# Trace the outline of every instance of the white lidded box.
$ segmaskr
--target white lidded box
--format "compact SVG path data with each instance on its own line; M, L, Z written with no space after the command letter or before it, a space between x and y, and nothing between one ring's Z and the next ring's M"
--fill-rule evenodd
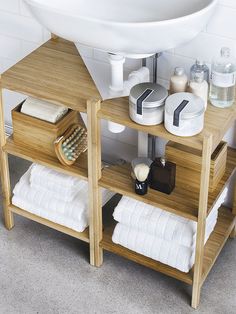
M158 84L154 83L141 83L136 85L131 89L129 99L129 110L130 118L135 122L139 124L151 126L152 125L156 125L162 123L164 120L164 107L165 101L168 95L168 92L166 88Z
M165 128L172 134L185 137L189 136L193 136L201 132L204 126L204 114L205 110L204 101L199 97L189 93L181 92L183 93L177 93L170 96L166 99L165 108Z

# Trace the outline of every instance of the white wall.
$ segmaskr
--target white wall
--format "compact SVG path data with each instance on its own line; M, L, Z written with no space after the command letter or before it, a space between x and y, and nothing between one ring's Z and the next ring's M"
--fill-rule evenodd
M163 84L168 85L169 78L175 66L183 66L189 73L189 68L193 63L195 58L200 58L210 63L212 58L219 50L222 46L226 46L230 47L236 57L236 0L220 0L217 12L205 30L195 39L186 45L177 48L163 54L159 61L158 66L159 79ZM39 25L30 14L22 0L0 0L0 72L4 71L40 45L49 38L50 34ZM104 125L103 130L103 137L104 149L106 153L115 151L119 157L130 159L136 155L137 133L133 130L126 129L124 133L117 135L109 133ZM5 92L4 97L6 105L6 123L11 124L10 111L22 98L20 94ZM81 53L89 58L93 58L102 62L106 62L106 54L87 47L81 47ZM140 65L140 61L134 60L126 60L126 67L131 70L136 68ZM227 138L230 144L236 146L235 128L228 133Z

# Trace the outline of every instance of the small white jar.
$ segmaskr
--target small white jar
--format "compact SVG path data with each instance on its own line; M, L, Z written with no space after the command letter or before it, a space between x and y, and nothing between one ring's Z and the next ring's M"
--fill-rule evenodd
M136 85L131 89L129 99L129 114L131 119L135 122L139 124L150 126L160 124L164 121L164 106L165 100L168 96L168 92L166 88L158 84L154 83L141 83Z
M177 93L170 96L166 99L165 108L165 128L171 133L175 135L184 137L193 136L201 132L204 126L204 116L205 108L203 99L198 96L194 95L190 93Z

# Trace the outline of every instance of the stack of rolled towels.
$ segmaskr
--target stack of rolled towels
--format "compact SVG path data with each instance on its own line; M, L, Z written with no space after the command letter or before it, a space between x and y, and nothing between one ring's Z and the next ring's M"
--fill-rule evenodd
M114 219L118 222L113 232L112 241L117 244L121 245L131 250L182 271L187 273L193 266L195 258L196 239L197 229L197 222L182 217L125 196L124 195L115 209L113 215ZM206 221L205 238L205 242L207 241L215 227L218 216L218 210L224 201L227 195L227 187L218 199L213 208Z
M13 193L12 203L16 206L36 215L79 232L83 232L89 224L88 201L88 185L87 181L75 177L60 173L44 166L37 164L33 164L21 178L14 188ZM104 205L114 194L106 189L102 189L102 204Z

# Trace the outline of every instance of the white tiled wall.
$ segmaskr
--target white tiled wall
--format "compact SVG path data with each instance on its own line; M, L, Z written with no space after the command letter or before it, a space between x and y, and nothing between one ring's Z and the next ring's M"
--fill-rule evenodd
M209 24L203 32L196 38L182 47L179 47L163 54L158 63L158 69L159 79L166 85L175 66L183 66L188 73L190 67L193 63L195 58L199 58L203 59L209 64L212 58L219 50L222 46L226 46L230 47L236 57L236 0L219 0L219 5L217 11ZM30 14L22 0L0 0L0 73L5 70L36 48L43 42L49 38L49 33L40 26ZM104 126L103 130L105 151L108 153L113 150L114 141L119 141L119 145L120 158L122 155L122 146L125 151L124 156L131 159L136 153L135 146L137 142L137 136L135 131L127 130L119 135L110 134ZM10 124L10 109L23 97L18 94L6 92L3 97L6 103L6 123ZM86 47L81 47L81 53L90 58L94 58L102 62L106 62L106 54ZM136 68L140 65L140 61L134 60L126 60L126 67L131 70ZM236 145L236 140L235 131L233 128L229 133L227 137L231 145Z

